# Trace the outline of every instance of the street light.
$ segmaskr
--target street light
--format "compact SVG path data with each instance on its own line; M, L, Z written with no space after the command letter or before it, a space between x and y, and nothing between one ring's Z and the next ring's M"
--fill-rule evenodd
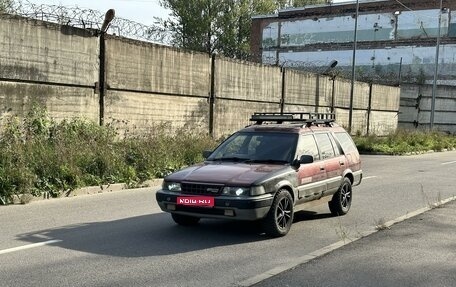
M331 60L325 69L322 73L324 75L329 75L330 72L338 65L338 61L336 60L332 60L332 62Z
M99 125L102 126L104 125L105 105L105 97L107 92L106 77L106 47L105 38L106 32L109 27L109 25L115 16L115 9L109 9L106 13L102 26L99 32L99 64L99 79L98 83L99 95Z
M102 33L106 33L107 29L108 29L109 25L114 18L115 16L115 11L114 9L110 9L106 12L102 26L100 30Z
M357 0L356 3L355 25L354 32L353 49L352 68L351 89L350 93L349 114L349 125L348 129L350 134L352 131L353 109L354 88L355 80L356 49L357 47L357 28L358 24L359 4L359 0Z

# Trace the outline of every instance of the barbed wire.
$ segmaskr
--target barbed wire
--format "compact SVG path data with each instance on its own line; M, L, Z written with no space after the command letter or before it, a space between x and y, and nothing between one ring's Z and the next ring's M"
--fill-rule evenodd
M19 16L75 27L86 29L93 29L98 30L101 28L104 18L104 13L96 10L74 7L70 7L57 5L35 4L25 0L16 0L8 3L4 10L6 13ZM106 33L110 34L135 39L158 43L167 44L168 38L166 31L159 24L149 26L133 21L115 16Z
M355 70L356 81L359 81L369 83L376 83L390 85L397 85L401 82L418 82L420 75L415 75L408 73L404 73L407 71L402 71L402 77L399 76L399 72L392 69L383 68L378 66L374 67L366 66L357 66ZM277 64L269 63L270 65L274 65L293 70L302 71L327 76L333 78L341 78L349 80L352 78L352 71L351 66L338 66L333 68L329 68L330 63L319 60L310 61L288 60L282 60ZM262 61L265 61L264 57Z

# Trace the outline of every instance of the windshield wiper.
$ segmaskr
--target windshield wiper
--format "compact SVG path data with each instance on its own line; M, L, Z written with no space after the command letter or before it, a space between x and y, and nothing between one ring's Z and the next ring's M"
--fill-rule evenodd
M233 161L238 162L242 161L246 161L250 160L246 158L234 157L221 157L219 158L212 159L210 160L217 161Z
M290 162L286 160L270 159L251 159L244 162L249 163L280 163L288 163Z

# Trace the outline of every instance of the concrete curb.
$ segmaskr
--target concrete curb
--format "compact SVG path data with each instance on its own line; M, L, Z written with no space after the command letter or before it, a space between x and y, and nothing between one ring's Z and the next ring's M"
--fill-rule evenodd
M96 186L92 186L80 188L72 191L63 192L61 196L54 198L49 195L49 193L45 193L39 197L34 197L30 195L14 196L13 199L13 204L20 204L33 202L51 199L56 199L72 197L90 195L113 192L133 190L137 188L144 188L156 186L161 186L163 179L155 179L146 181L138 187L133 188L129 188L127 184L123 183L112 184L106 185Z
M117 183L119 184L114 184L98 186L85 187L72 191L68 192L64 197L67 197L78 196L96 194L100 193L127 190L136 189L134 188L129 188L127 184L123 183ZM163 180L161 179L156 179L154 180L149 180L145 182L138 187L139 188L149 187L161 185Z
M329 245L305 255L292 260L286 264L282 265L243 281L237 284L236 286L249 287L281 273L318 258L344 246L380 231L389 228L393 225L401 222L421 214L445 204L456 200L456 196L444 199L428 207L422 208L412 212L408 213L405 215L384 223L380 226L373 230L362 232L359 237L339 241Z

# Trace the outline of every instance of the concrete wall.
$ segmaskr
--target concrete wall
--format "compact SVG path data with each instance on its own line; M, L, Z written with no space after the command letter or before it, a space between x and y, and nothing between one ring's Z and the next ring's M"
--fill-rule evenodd
M291 70L287 69L285 73L285 95L284 97L286 110L289 111L316 112L316 107L326 107L328 112L330 112L329 108L332 102L332 80L328 77L305 72Z
M111 37L106 40L107 86L107 92L105 104L105 121L127 120L129 125L135 126L138 131L146 129L160 122L168 122L176 129L186 126L190 126L204 131L208 130L209 107L207 103L210 89L211 58L206 54L188 52L168 47L121 38Z
M409 129L429 129L430 127L431 110L432 102L432 85L401 85L401 95L399 121L399 127ZM438 86L436 90L435 110L434 115L434 128L446 132L456 134L456 87L452 86Z
M57 120L61 120L76 117L85 117L98 123L99 107L98 96L94 94L93 88L91 89L44 84L38 84L4 81L0 81L0 118L8 115L17 115L21 117L28 113L32 106L36 104L46 107L51 116Z
M25 115L35 101L44 105L53 118L85 117L97 122L102 119L105 124L111 124L125 131L139 133L149 130L162 123L170 123L173 129L185 128L210 133L217 138L225 136L249 124L249 118L255 112L335 112L339 123L347 127L349 106L350 82L321 75L306 73L294 70L239 61L193 52L112 36L99 37L89 31L21 18L0 16L0 119L7 114ZM373 102L383 114L375 115L375 106L370 106L370 97L380 90L377 94L392 93L398 89L379 86L374 88L364 83L356 83L354 97L353 132L367 133L371 128L383 134L395 128L394 117L389 117L390 108L397 112L396 102L373 96ZM377 119L382 122L373 122L369 119ZM382 110L382 105L389 107Z
M398 120L397 116L398 112L400 94L398 88L394 87L378 85L370 85L366 83L361 83L357 82L354 89L352 125L353 124L352 130L354 133L384 135L396 130ZM346 80L341 80L336 82L335 86L336 92L336 117L341 125L348 127L349 123L349 108L351 83Z
M380 135L388 133L397 129L398 125L398 116L399 112L398 109L400 102L400 89L396 87L385 86L381 85L372 85L370 104L369 127L369 133L378 134Z
M214 78L215 89L214 122L214 137L220 137L232 133L237 130L250 124L249 119L254 112L275 112L279 111L280 107L282 80L280 68L216 57L215 61Z
M147 92L165 93L167 94L208 97L208 93L210 84L210 77L211 59L207 54L188 52L169 47L162 46L123 38L113 37L109 37L106 42L107 80L109 88Z
M45 105L53 116L60 119L75 116L83 116L98 122L98 100L95 94L95 84L98 80L98 39L85 30L67 27L49 23L4 15L0 15L0 112L0 116L10 113L24 115L35 102Z

